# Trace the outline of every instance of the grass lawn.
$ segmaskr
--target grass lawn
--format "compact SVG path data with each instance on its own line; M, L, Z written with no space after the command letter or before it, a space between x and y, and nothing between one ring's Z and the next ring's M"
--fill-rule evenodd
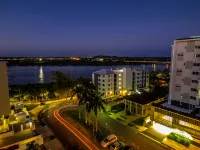
M29 111L37 107L38 106L40 105L38 104L27 104L24 106L28 109L26 110Z
M94 138L96 137L96 141L95 139L93 139L93 142L97 142L95 141L99 142L109 135L110 134L108 130L107 132L105 128L98 125L98 132L94 132L94 136L92 133L93 133L93 128L92 121L91 119L91 123L90 127L89 125L85 123L85 117L84 119L83 115L81 115L81 119L78 118L78 111L67 111L62 114L64 114L68 116L79 123L81 125L89 132L90 132L90 136L92 136Z

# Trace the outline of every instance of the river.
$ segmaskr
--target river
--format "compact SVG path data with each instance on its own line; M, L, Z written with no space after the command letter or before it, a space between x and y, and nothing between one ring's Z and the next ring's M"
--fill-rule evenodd
M12 67L8 67L8 73L9 81L9 85L18 84L38 83L46 83L51 82L52 74L53 71L70 72L71 75L73 79L74 79L81 76L84 77L91 79L92 77L92 72L102 69L106 68L110 69L111 68L113 69L124 67L123 66L121 66L10 66ZM159 70L163 70L170 67L170 65L166 64L149 64L147 65L135 65L129 66L131 65L124 66L125 67L145 67L143 68L150 70L148 71Z

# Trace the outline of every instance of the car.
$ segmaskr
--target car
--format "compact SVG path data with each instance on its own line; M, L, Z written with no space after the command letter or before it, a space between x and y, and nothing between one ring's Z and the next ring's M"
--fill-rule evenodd
M117 141L110 146L110 150L120 150L118 149L125 146L125 144L124 143L120 141Z
M120 147L119 150L138 150L128 145L126 146Z
M117 141L117 136L113 134L109 135L101 141L101 146L103 147L107 147L113 143Z
M106 99L106 102L111 102L112 100L113 99L110 98Z

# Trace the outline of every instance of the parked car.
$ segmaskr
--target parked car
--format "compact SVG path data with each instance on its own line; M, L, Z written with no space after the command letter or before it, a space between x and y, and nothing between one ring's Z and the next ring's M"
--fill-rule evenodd
M118 149L120 150L139 150L137 149L132 147L128 145L120 148Z
M125 146L125 144L124 143L120 141L117 141L110 146L110 150L120 150L118 149Z
M111 98L107 98L106 101L107 102L111 102L113 100Z
M107 147L113 143L117 141L117 136L113 134L112 134L108 136L103 140L102 139L101 146L103 147Z

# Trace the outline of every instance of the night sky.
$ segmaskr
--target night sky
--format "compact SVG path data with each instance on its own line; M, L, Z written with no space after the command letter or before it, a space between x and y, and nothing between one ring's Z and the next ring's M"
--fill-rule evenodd
M171 47L174 39L186 37L193 35L200 35L200 0L0 0L0 56L80 56L103 55L130 56L171 56Z

